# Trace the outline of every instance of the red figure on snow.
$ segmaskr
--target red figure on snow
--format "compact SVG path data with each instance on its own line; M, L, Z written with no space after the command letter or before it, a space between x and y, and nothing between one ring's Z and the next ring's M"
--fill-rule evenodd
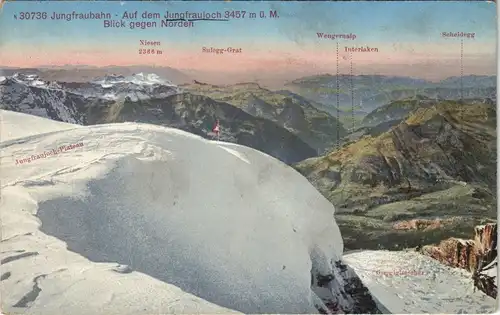
M216 126L214 126L212 131L216 134L218 141L220 137L219 138L220 134L220 124L218 118L215 125Z

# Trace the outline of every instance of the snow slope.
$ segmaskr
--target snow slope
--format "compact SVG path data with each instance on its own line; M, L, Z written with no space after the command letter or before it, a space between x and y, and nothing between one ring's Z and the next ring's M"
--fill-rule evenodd
M1 110L2 126L0 169L2 175L0 212L2 221L1 266L2 311L9 313L38 314L138 314L167 313L229 313L230 309L248 313L316 313L315 304L322 304L311 290L311 272L322 275L337 274L333 262L340 260L343 247L341 236L333 217L334 207L310 185L306 179L284 164L258 151L238 145L213 142L179 130L144 124L129 123L69 128L69 125ZM18 165L15 160L75 143L83 143L83 146ZM27 137L14 139L21 124ZM48 132L53 127L53 132L33 136L33 130ZM342 292L331 283L330 292ZM341 294L332 294L331 299L342 299Z
M62 122L50 120L36 116L10 111L0 110L0 140L1 142L14 139L50 132L65 130L82 127L78 125Z
M464 314L478 314L493 313L497 307L497 301L477 289L474 293L474 288L470 273L461 269L448 267L429 257L410 251L358 251L350 253L344 253L343 261L353 268L370 291L388 310L394 313L419 314L429 313Z

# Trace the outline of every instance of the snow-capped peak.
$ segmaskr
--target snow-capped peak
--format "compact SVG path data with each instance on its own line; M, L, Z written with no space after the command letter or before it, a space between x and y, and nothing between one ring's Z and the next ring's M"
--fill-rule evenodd
M40 79L38 75L34 74L29 74L15 73L12 77L15 81L26 84L27 85L34 86L43 87L47 86L47 82L44 81ZM1 81L3 82L3 80L0 80Z
M45 81L35 74L17 73L11 76L0 77L0 103L7 109L27 112L32 114L72 123L84 123L78 105L86 103L91 99L105 102L121 100L138 101L144 101L150 99L164 98L179 93L179 88L168 80L161 79L158 75L138 73L128 77L117 75L107 75L98 81L90 82L69 82Z
M152 73L148 74L141 73L137 73L127 77L120 75L107 75L104 77L94 81L95 84L100 84L104 88L110 88L117 84L124 83L139 85L156 85L154 84L176 87L173 83L165 79L160 78L157 74Z
M138 73L130 76L116 75L107 75L92 82L94 84L104 89L102 98L110 100L124 99L128 97L131 101L144 100L151 98L164 97L178 93L179 91L178 87L168 80L164 79L153 73L148 74Z
M173 85L172 83L166 80L161 79L159 76L153 73L149 74L139 73L138 74L134 74L132 77L132 82L136 84L156 84L169 85Z

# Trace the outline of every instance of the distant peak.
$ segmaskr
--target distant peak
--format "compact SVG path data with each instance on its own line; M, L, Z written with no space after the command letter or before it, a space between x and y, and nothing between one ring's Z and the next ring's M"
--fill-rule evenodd
M255 82L243 82L241 83L237 83L233 85L236 86L247 86L252 87L261 88L259 84Z
M170 86L176 86L171 82L164 79L154 73L145 74L141 72L127 77L120 75L110 74L112 75L107 75L92 82L96 84L100 84L104 87L110 87L116 84L125 83L139 85L154 85L156 84Z
M204 85L208 85L210 84L202 82L195 80L193 80L193 84Z
M34 74L30 74L18 73L16 72L12 77L15 79L23 81L30 81L34 80L39 79L38 75Z
M11 76L11 79L15 82L22 83L31 86L41 87L45 87L49 84L46 82L40 79L38 75L34 74L18 73L16 73ZM7 78L3 79L5 80L1 80L2 82L7 81Z

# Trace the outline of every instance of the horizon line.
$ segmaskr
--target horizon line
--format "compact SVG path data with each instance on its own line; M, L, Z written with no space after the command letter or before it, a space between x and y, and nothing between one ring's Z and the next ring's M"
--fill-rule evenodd
M18 70L33 69L39 70L48 69L75 70L85 68L104 69L114 67L118 68L137 67L162 68L176 70L187 76L192 80L198 80L184 71L197 71L205 73L214 71L190 69L180 69L168 66L146 65L142 64L122 65L108 65L104 66L84 65L73 65L70 64L66 65L44 65L29 67L12 66L0 65L0 69L13 69L11 70L20 69ZM379 74L360 73L353 75L354 77L365 76L376 76L398 78L407 78L416 79L429 82L440 82L449 79L474 76L477 77L497 77L497 74L473 74L449 76L442 79L432 80L414 76L397 75ZM284 80L290 82L301 79L302 78L318 76L330 76L335 77L336 75L329 72L319 72L315 74L308 74L294 79ZM339 73L339 76L351 76L351 73ZM254 81L246 81L249 83L256 83L262 80L256 80Z

